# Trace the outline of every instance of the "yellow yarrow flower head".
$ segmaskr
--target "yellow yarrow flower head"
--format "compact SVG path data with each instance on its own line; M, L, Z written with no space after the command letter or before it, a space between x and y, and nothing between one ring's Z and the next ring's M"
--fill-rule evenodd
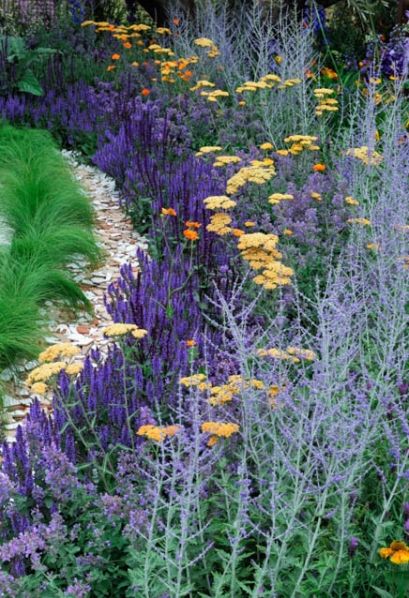
M202 424L201 428L203 433L208 433L215 436L219 437L228 438L234 434L239 432L239 425L233 423L219 422L207 421Z
M375 242L370 242L366 244L366 248L369 250L377 252L379 248L379 244Z
M347 220L348 223L353 224L357 224L363 226L371 226L371 222L369 219L365 218L361 218L357 217L359 218L351 218Z
M66 362L62 361L58 361L51 363L44 363L43 365L39 366L31 371L26 380L26 382L29 386L36 382L46 382L52 377L58 374L67 367Z
M202 37L203 38L198 38L194 40L195 45L206 48L207 47L211 48L215 45L213 41L212 40L208 38Z
M145 24L137 24L129 26L129 29L138 32L145 32L150 30L151 28L151 27Z
M226 189L227 193L231 195L236 193L240 189L248 183L263 184L269 181L276 173L273 161L272 161L267 164L263 161L257 161L257 165L248 166L242 168L228 180Z
M70 343L61 343L50 346L47 349L40 353L39 357L39 361L42 363L52 361L59 358L68 358L76 356L81 352L78 347Z
M204 146L199 149L199 151L195 154L197 157L210 153L214 153L222 150L223 148L219 146Z
M140 436L143 436L150 440L160 443L164 441L167 438L173 437L176 434L181 430L181 426L175 425L171 425L163 427L158 426L150 424L148 424L140 427L136 433Z
M293 200L294 198L295 197L291 194L283 193L275 193L269 196L269 203L275 205L280 203L285 200Z
M186 377L182 377L180 380L180 384L181 384L186 387L197 386L198 386L202 383L207 379L207 375L200 373Z
M222 236L229 233L233 230L228 226L232 221L231 217L227 214L222 212L218 212L211 216L210 223L206 226L207 231L215 233Z
M368 146L363 146L361 147L348 149L346 153L348 156L352 156L364 163L366 165L378 165L382 162L383 158L381 154L374 150L369 148Z
M355 206L359 205L359 201L352 197L353 196L348 196L346 197L345 198L345 203L349 205Z
M206 80L199 80L194 86L189 89L192 91L196 91L203 88L207 87L214 88L215 86L215 84Z
M218 167L241 162L241 158L237 156L217 156L216 160L213 165L213 166Z
M48 390L48 386L45 383L41 382L35 382L31 387L31 391L36 394L40 395L44 395L47 391Z
M77 375L82 371L84 366L83 365L82 363L72 363L74 364L69 364L65 369L66 373L73 376Z
M147 334L147 330L139 328L136 324L118 323L108 326L103 329L104 336L108 337L112 337L123 336L129 333L131 333L134 338L139 339L144 338Z
M232 208L236 206L236 201L232 200L227 196L209 196L202 201L205 205L206 209L212 210L219 209L228 209Z

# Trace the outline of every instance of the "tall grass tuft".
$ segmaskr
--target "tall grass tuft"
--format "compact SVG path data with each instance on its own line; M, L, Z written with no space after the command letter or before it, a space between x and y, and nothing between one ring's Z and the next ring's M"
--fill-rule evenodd
M3 244L0 256L0 368L9 367L19 358L36 356L42 334L42 324L38 307L46 300L59 299L73 305L88 304L86 297L67 271L66 266L78 256L84 257L91 263L97 263L99 252L92 233L93 215L91 205L70 172L48 133L43 131L19 129L4 125L0 127L0 223L7 231L10 242Z

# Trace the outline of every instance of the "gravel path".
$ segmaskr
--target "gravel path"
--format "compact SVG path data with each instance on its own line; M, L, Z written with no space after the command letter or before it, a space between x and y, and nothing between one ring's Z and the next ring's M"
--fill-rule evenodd
M109 284L118 277L120 267L124 262L132 263L136 269L137 263L135 256L137 247L147 251L147 244L134 230L131 223L119 206L119 196L116 190L114 181L94 167L81 164L73 152L63 151L64 156L70 165L74 175L80 183L92 202L96 218L95 233L103 253L102 266L90 272L84 262L79 261L68 266L74 277L93 306L93 313L81 312L74 313L66 308L60 307L54 303L48 302L42 308L42 314L50 322L47 343L52 344L63 342L71 342L80 347L84 355L91 345L97 343L100 348L107 344L100 329L112 322L104 307L104 295ZM19 422L23 420L35 395L28 390L23 381L29 371L38 364L34 361L18 365L13 369L3 371L0 377L5 383L7 393L5 398L6 416L5 430L7 439L12 440ZM49 407L51 397L41 396L40 399L45 407Z

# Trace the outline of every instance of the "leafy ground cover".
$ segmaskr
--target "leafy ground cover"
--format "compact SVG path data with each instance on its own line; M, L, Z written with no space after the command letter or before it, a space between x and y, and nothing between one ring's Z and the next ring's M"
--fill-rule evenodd
M81 255L94 263L98 258L98 249L92 236L92 224L93 216L87 199L74 180L48 133L42 131L24 130L3 126L0 130L0 221L7 234L0 253L0 367L12 366L18 359L36 356L39 350L39 343L44 335L45 322L41 322L39 308L45 301L59 299L75 305L79 303L86 304L87 300L64 268L76 256Z
M2 588L5 595L142 596L157 598L184 596L405 596L409 581L407 535L409 531L408 474L408 216L409 144L405 123L409 114L404 96L405 60L386 78L372 61L364 77L352 78L325 66L315 44L313 24L301 26L284 18L273 26L257 10L246 22L232 21L208 6L193 28L176 17L171 30L144 23L128 26L87 22L80 28L52 31L43 46L57 48L41 81L44 97L20 96L13 89L0 99L0 115L10 121L48 128L62 144L77 148L115 180L122 190L123 206L149 240L149 255L138 254L140 272L125 266L107 294L106 306L115 323L104 332L113 341L107 356L93 347L78 374L69 367L75 347L53 347L41 356L43 364L30 374L28 383L54 389L53 415L47 416L36 401L14 444L4 446L0 483Z

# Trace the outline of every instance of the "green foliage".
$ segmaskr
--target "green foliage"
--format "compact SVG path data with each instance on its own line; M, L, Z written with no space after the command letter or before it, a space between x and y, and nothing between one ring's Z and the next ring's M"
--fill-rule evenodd
M42 334L39 307L45 300L60 299L72 304L88 304L87 299L64 268L79 254L95 264L100 255L91 231L93 216L89 202L72 176L48 134L41 131L18 130L4 125L0 130L0 221L10 232L10 241L3 244L0 255L0 368L12 365L17 358L36 356Z
M13 77L8 80L12 82L12 89L24 93L40 96L44 93L39 80L35 73L35 68L44 64L50 56L54 54L55 50L51 48L38 47L34 49L29 49L26 44L25 40L21 37L9 36L0 36L0 50L5 53L7 62L13 70ZM3 90L0 85L0 93L10 91L8 86Z

